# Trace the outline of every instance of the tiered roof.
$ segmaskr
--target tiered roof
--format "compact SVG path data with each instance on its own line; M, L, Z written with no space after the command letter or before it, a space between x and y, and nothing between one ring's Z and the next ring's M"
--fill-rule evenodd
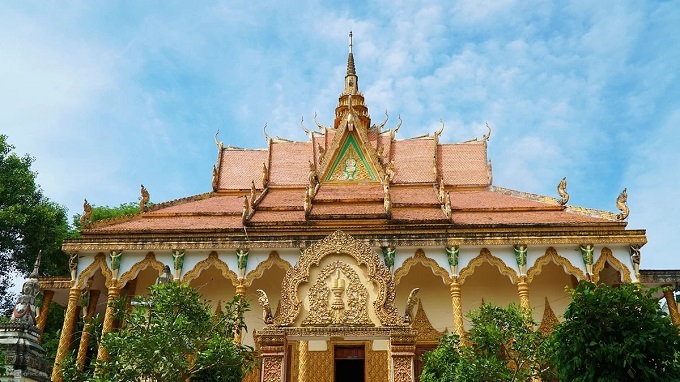
M370 229L386 231L417 227L448 231L463 228L537 226L604 226L624 231L626 223L617 219L613 213L564 206L555 198L529 194L492 186L491 165L487 156L488 134L482 138L460 143L439 143L441 131L411 139L397 140L394 135L401 125L401 118L394 129L383 129L387 121L373 126L363 96L359 91L353 55L350 49L344 89L340 96L333 127L325 127L318 123L319 129L309 132L309 141L301 142L267 138L267 149L244 149L224 147L218 142L219 154L211 192L175 201L157 204L144 213L97 223L83 231L83 235L141 235L172 234L188 235L207 232L242 233L245 227L252 234L268 234L285 228L296 231L344 228L358 230Z

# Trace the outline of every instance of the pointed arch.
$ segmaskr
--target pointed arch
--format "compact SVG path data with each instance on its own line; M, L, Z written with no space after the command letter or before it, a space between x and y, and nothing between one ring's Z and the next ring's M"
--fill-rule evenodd
M366 244L355 239L349 235L339 230L307 248L302 255L296 265L288 270L281 286L281 309L275 325L282 326L287 326L292 324L298 316L302 305L297 293L300 284L308 281L311 267L315 265L318 266L323 258L328 255L341 254L346 254L354 258L359 266L364 265L367 269L368 278L374 282L378 290L378 294L374 302L375 314L384 326L403 326L403 321L397 312L394 302L395 298L394 287L394 282L388 269L377 254Z
M144 259L140 261L135 264L126 272L120 277L120 282L121 286L125 286L126 283L137 277L140 272L145 269L149 266L157 270L159 275L163 271L164 264L160 262L155 258L155 254L152 252L148 252Z
M520 280L516 272L516 271L506 265L500 258L493 256L487 248L482 248L479 255L470 261L467 266L460 271L459 277L459 281L462 285L466 278L474 273L474 270L485 262L487 262L497 267L501 274L508 276L513 284L515 284Z
M567 259L558 254L555 248L549 247L543 255L537 259L532 267L527 271L527 283L531 283L534 277L540 274L543 267L552 261L557 265L561 265L565 272L578 278L578 280L583 280L587 279L585 273L580 269L576 267Z
M394 273L394 283L398 284L402 277L406 276L414 265L421 264L428 268L430 268L434 274L441 277L443 282L447 285L450 285L452 281L448 271L440 266L436 261L426 256L423 250L419 248L413 256L408 258Z
M248 287L252 286L253 281L262 277L265 271L275 266L279 267L286 272L291 268L291 264L284 260L280 257L277 251L272 251L264 262L259 263L256 268L248 273L245 278L245 286Z
M600 256L593 266L593 277L592 275L593 282L597 283L600 277L600 273L604 268L607 261L615 269L621 273L622 278L621 282L632 282L630 271L626 265L613 256L611 249L605 247L601 250L601 254Z
M201 272L207 269L211 266L213 266L221 271L222 275L227 279L228 279L232 282L233 286L237 286L239 282L237 274L233 271L229 269L228 265L223 261L219 259L217 252L212 251L207 258L201 261L195 265L193 269L186 273L183 280L188 283L193 280L199 276Z
M113 280L113 276L111 271L106 262L106 257L104 253L100 252L95 256L94 261L83 270L76 281L75 286L80 289L84 288L85 283L89 278L93 276L97 269L101 269L102 274L105 278L105 285L110 286L110 284Z

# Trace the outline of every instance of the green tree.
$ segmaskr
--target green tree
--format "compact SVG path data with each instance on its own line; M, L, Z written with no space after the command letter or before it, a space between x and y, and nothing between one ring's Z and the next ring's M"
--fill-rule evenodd
M42 249L43 257L40 274L59 275L68 273L68 257L61 252L61 245L68 232L68 222L65 208L49 200L36 183L36 173L30 169L34 159L28 155L20 156L14 152L14 146L8 143L6 135L0 135L0 311L6 312L13 307L15 297L7 291L13 284L16 271L27 276L31 270L38 252Z
M548 381L552 376L552 371L549 365L549 349L550 343L545 335L533 329L535 324L531 318L529 312L523 311L514 305L504 308L485 303L480 309L469 314L473 326L463 342L455 335L444 336L435 350L423 356L424 370L420 377L421 382L445 382L482 381L486 382L501 381L530 381L541 378Z
M597 285L582 280L572 292L572 301L566 310L564 316L565 320L554 333L554 363L561 380L576 381L667 381L680 380L680 339L678 331L660 308L657 299L652 296L653 290L646 290L635 284L624 284L618 287L611 287L604 284Z
M188 379L196 381L241 381L246 372L254 363L251 347L234 344L234 338L238 330L245 329L244 313L248 310L248 302L237 296L225 306L220 314L215 315L209 303L202 300L198 292L186 284L172 282L152 286L149 296L135 298L132 309L123 297L116 301L114 306L117 318L126 324L118 331L106 334L102 340L102 345L109 351L110 361L96 362L83 372L78 372L74 358L69 358L63 364L63 377L70 381L184 381Z
M94 222L128 215L132 215L141 212L138 203L134 202L130 202L128 203L123 203L118 206L111 207L109 206L100 206L92 205L92 214L90 218L90 222ZM80 220L82 214L75 214L72 218L72 227L69 236L71 238L76 238L80 236L80 231L82 227ZM152 203L148 204L152 206Z

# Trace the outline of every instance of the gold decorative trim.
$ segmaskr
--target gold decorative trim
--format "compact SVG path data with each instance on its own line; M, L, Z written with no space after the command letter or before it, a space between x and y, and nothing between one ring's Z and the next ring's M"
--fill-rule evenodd
M135 264L126 272L120 277L121 286L123 286L128 282L133 279L137 277L140 272L150 266L157 270L159 274L163 271L164 264L160 262L155 258L155 254L152 252L148 252L145 258Z
M95 256L94 261L83 270L80 274L75 284L76 288L82 289L84 285L85 279L92 277L97 269L101 269L101 271L105 278L105 283L108 288L113 281L113 275L106 262L106 256L100 252Z
M595 283L599 282L600 277L600 273L604 268L606 262L609 262L611 266L620 272L623 280L623 282L632 282L630 271L627 266L613 256L612 252L609 248L605 247L601 250L601 254L600 256L593 266L593 273L594 273L592 278Z
M513 284L515 284L520 280L515 270L509 267L500 259L492 255L490 251L486 248L482 248L479 255L470 261L466 267L461 270L459 278L460 284L463 284L466 278L474 273L474 269L486 262L496 266L499 270L501 274L508 276Z
M201 272L207 269L211 266L213 266L221 271L222 275L227 279L231 280L233 286L238 286L238 278L237 274L233 271L229 269L228 265L223 261L218 258L218 253L214 251L209 254L208 258L205 259L196 264L193 269L185 274L183 281L188 283L193 280L199 277Z
M395 285L390 273L378 255L366 244L341 231L336 231L330 235L306 249L295 266L288 270L282 284L281 310L277 319L276 324L280 326L288 326L293 324L300 312L302 304L297 294L298 287L303 282L308 282L310 268L314 265L319 265L321 260L327 255L340 254L346 254L354 258L359 265L365 265L368 273L368 278L376 284L378 292L374 302L375 314L384 326L403 326L402 319L398 314L394 304L395 296Z
M426 314L422 305L422 301L419 299L418 305L418 309L412 324L412 328L417 331L417 342L434 342L438 341L443 334L434 328Z
M578 278L578 280L586 280L587 278L585 274L582 270L571 264L569 260L559 255L555 248L549 247L544 255L537 259L532 267L527 271L527 283L530 284L533 280L533 278L541 273L543 266L551 262L562 266L565 272Z
M247 274L245 280L245 286L250 287L255 280L261 278L266 270L270 269L274 266L277 266L287 272L290 268L291 264L284 260L280 257L277 251L272 251L266 260L258 264L256 268Z
M71 288L73 284L73 280L69 277L39 277L39 285L41 290L55 290L62 289L66 290Z
M544 312L541 323L537 330L545 335L549 335L556 328L559 323L559 321L552 308L546 296L545 299L545 303Z
M421 264L431 269L436 276L440 276L446 285L450 284L452 279L451 278L448 271L440 266L436 261L426 256L423 250L419 248L413 256L408 258L394 273L394 281L395 285L399 283L402 277L406 276L412 267L417 264Z

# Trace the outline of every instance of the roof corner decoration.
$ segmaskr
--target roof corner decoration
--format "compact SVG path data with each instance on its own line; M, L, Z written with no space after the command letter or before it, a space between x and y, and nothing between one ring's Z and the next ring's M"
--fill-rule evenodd
M616 201L617 208L621 211L620 213L616 215L616 219L620 221L626 220L629 214L629 208L626 203L627 203L627 190L625 187L624 189L618 197Z
M141 195L141 197L140 202L139 200L139 205L141 212L147 212L148 208L148 204L150 200L150 195L148 191L144 186L142 183L140 191Z
M91 221L93 210L92 206L91 206L87 200L88 199L84 199L83 208L83 213L80 218L79 220L82 229L88 228L90 227L92 222Z
M558 185L557 189L558 193L561 198L558 202L561 205L566 205L569 199L569 195L566 190L567 188L567 184L566 177L564 177L560 182Z

